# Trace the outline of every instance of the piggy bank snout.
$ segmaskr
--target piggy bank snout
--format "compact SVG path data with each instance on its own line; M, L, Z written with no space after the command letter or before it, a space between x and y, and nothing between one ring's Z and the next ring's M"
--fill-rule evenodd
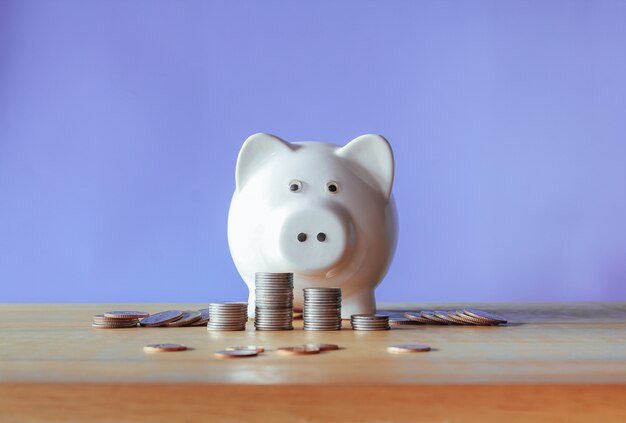
M349 220L345 214L330 207L316 207L312 208L301 209L286 216L280 229L279 240L279 247L282 257L293 265L294 269L301 273L327 273L340 263L348 254L350 249L351 227Z

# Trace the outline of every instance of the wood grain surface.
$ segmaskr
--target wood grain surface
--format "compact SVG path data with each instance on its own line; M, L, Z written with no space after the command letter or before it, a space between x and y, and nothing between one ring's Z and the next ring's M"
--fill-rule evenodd
M414 326L379 332L357 332L348 329L335 332L303 332L300 321L293 332L256 332L250 322L246 332L208 332L205 327L151 328L105 330L91 328L91 316L112 309L138 309L153 313L173 308L198 309L207 304L0 305L0 422L27 421L259 421L453 421L616 421L626 422L626 303L580 303L408 304L382 304L380 308L398 310L480 308L507 316L509 325L496 327ZM283 357L272 352L276 347L297 345L310 342L338 343L343 349L312 356ZM263 344L269 351L256 358L221 360L211 354L229 345ZM400 355L388 354L385 347L397 343L418 343L433 346L433 352ZM191 349L185 352L144 354L142 346L152 343L184 343Z

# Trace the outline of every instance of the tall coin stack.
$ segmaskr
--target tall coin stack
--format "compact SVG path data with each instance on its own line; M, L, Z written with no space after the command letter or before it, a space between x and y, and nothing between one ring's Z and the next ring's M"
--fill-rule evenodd
M367 331L382 330L389 330L390 328L388 315L374 314L356 314L351 316L351 324L353 330Z
M208 307L210 318L209 322L207 322L207 330L212 331L238 331L245 330L245 326L248 318L247 313L247 303L243 302L222 302L220 303L210 303Z
M317 330L321 331L336 330L340 330L342 325L341 314L341 288L304 288L304 295L303 319L305 330Z
M260 330L274 331L283 330L293 330L293 273L279 273L257 272L255 275L255 294L256 298L255 309L255 329Z

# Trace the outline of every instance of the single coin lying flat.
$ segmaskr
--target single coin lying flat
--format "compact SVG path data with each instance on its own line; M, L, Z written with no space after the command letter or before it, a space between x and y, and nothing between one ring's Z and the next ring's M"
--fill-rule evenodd
M311 348L314 349L316 348L323 352L323 351L327 351L338 350L339 346L335 344L315 343L311 343L307 344L302 345L307 348Z
M245 351L250 350L258 352L256 353L261 353L265 351L265 348L262 346L252 345L248 345L250 346L233 346L227 347L226 346L225 351Z
M288 347L282 347L277 349L276 352L281 355L307 355L316 354L320 353L320 348L303 345L302 346Z
M243 349L239 350L225 350L214 352L214 356L218 358L236 358L253 357L258 355L257 350L247 349Z
M166 343L162 344L150 344L143 347L144 352L152 353L155 352L168 352L183 351L188 350L186 346L182 344L173 344Z
M387 346L387 352L397 354L409 353L422 352L426 352L431 351L431 347L425 345L409 344L399 344L395 345Z

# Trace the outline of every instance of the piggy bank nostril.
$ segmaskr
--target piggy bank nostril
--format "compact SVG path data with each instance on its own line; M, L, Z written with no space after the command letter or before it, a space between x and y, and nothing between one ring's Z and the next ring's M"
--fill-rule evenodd
M326 239L326 234L322 232L321 232L317 234L317 240L320 242L324 242Z
M304 233L299 233L297 237L298 241L301 242L305 242L307 238L307 235Z

